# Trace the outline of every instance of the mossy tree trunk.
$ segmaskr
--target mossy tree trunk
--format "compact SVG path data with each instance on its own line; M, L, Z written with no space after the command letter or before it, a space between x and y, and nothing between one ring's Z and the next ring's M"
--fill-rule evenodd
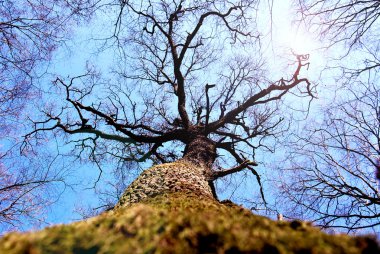
M186 146L183 158L175 162L155 166L143 172L127 189L114 209L91 219L67 225L58 225L38 232L26 233L11 233L0 239L0 253L28 253L38 254L47 253L185 253L373 253L379 251L376 241L368 237L330 236L300 221L286 222L275 222L263 217L254 215L249 211L230 202L218 202L210 184L216 173L212 171L212 164L215 159L215 145L209 140L198 136Z
M17 233L10 233L0 240L0 253L15 254L31 253L35 254L50 253L103 253L117 254L132 253L313 253L330 254L349 253L379 253L379 248L373 239L362 237L353 238L346 235L330 236L300 221L288 222L275 222L263 217L254 215L247 210L228 202L221 203L210 197L194 195L190 193L177 192L158 195L153 198L149 197L140 202L116 209L87 220L67 225L59 225L36 232L23 234Z

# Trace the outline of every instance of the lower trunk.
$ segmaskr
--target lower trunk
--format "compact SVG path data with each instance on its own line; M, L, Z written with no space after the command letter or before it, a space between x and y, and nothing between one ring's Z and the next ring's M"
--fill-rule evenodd
M66 225L60 225L45 229L41 231L24 234L12 233L0 238L0 253L13 254L20 254L31 253L35 254L52 253L69 254L76 253L89 254L157 253L263 253L335 253L380 253L375 240L364 237L352 237L344 235L327 235L301 221L285 222L286 221L275 222L263 217L254 215L249 211L235 205L230 202L220 203L211 198L178 192L162 194L152 198L147 198L142 202L104 213L96 217L87 220Z

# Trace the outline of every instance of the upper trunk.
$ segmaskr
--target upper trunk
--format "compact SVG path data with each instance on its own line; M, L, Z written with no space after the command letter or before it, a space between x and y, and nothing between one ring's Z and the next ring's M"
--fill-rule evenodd
M216 156L216 150L215 143L211 140L204 136L200 135L199 135L186 145L183 158L184 159L190 162L207 168L211 170L212 165L215 160Z
M185 149L183 158L175 162L156 165L144 171L126 190L115 207L117 208L139 202L144 199L170 192L182 192L210 198L214 198L214 191L210 184L209 178L211 174L211 168L216 156L216 151L214 142L203 136L196 136L192 141L188 143Z

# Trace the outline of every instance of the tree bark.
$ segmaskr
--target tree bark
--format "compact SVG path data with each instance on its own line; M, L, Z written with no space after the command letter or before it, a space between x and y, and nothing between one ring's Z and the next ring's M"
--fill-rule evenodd
M161 194L177 192L193 194L208 198L216 197L213 188L210 184L210 178L212 174L212 164L216 157L215 143L203 136L197 136L186 146L183 158L175 162L158 165L152 167L144 171L125 191L115 208L118 208L142 201L145 199L154 197Z
M213 198L213 193L208 181L208 176L209 169L200 165L195 164L184 158L172 163L167 163L154 166L144 171L126 190L115 207L116 209L143 201L146 199L167 193L173 193L178 192L192 194L202 197L209 198Z

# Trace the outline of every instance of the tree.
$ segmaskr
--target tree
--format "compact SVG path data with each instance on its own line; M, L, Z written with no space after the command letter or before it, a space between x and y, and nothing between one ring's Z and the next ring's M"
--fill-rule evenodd
M1 159L0 170L0 228L1 232L8 232L17 229L23 229L25 225L39 226L44 223L45 217L45 208L59 198L60 193L59 189L65 188L58 188L58 184L66 188L65 177L65 170L59 167L59 164L55 163L58 157L50 159L49 154L39 154L45 157L45 161L39 161L34 158L23 158L18 156L14 159L7 154Z
M334 85L333 98L327 96L326 106L316 112L323 120L317 117L308 124L302 133L294 136L293 145L296 152L288 155L289 163L283 168L290 171L291 181L283 181L282 186L282 194L291 200L293 204L286 208L282 207L287 212L289 217L298 216L315 222L319 225L326 228L334 228L340 231L354 232L363 229L367 232L378 232L379 209L378 196L378 181L375 176L378 165L379 146L378 97L378 42L373 39L377 37L379 5L378 1L299 1L301 20L317 29L321 39L328 39L327 47L339 52L337 60L327 67L337 77ZM332 74L326 71L322 73L321 83L329 83L324 77L327 73Z
M375 240L367 237L352 237L345 235L328 235L299 221L287 222L275 222L263 217L253 215L251 212L231 203L219 203L215 199L198 196L193 193L177 193L160 195L130 206L107 212L88 220L66 225L59 225L37 232L23 233L11 233L0 239L0 252L12 254L27 253L123 253L127 252L140 253L263 253L300 253L304 252L319 253L378 253L379 249Z
M336 56L337 60L331 67L338 67L342 68L343 74L348 80L348 84L352 78L356 78L361 73L379 68L379 57L378 52L379 45L377 40L378 34L380 6L378 1L373 0L367 1L353 1L349 0L341 1L332 0L328 1L316 1L300 0L298 3L301 20L315 29L316 34L320 35L320 39L325 39L326 47L339 46L338 53ZM354 55L357 59L353 65L350 61L340 61ZM360 56L355 53L360 52Z
M343 229L349 232L361 229L373 230L378 233L380 196L379 189L379 182L376 175L379 165L380 124L379 89L376 84L356 82L354 88L346 88L346 97L324 109L324 118L322 122L312 125L299 135L294 144L296 153L294 153L287 158L289 163L287 168L291 171L292 179L284 182L282 186L283 194L294 204L290 206L288 215L311 220L322 227Z
M182 1L157 3L150 1L140 4L125 1L120 3L113 38L122 54L115 72L118 76L107 83L105 89L99 85L104 82L95 70L90 68L86 74L66 80L60 77L55 80L55 85L63 90L67 103L43 112L46 118L32 122L36 128L25 137L24 150L43 137L46 132L63 132L69 135L77 134L75 140L71 140L82 155L86 153L98 166L110 155L115 157L122 166L125 161L132 161L177 162L169 166L157 166L145 172L132 186L143 187L140 191L132 193L131 200L137 201L149 190L155 195L165 190L171 190L181 184L194 191L199 191L208 195L216 196L212 182L221 177L249 168L256 177L260 185L260 176L253 168L256 164L252 155L256 149L264 144L263 140L276 134L284 118L275 115L280 101L284 95L292 91L300 96L312 98L312 86L306 78L300 77L308 56L295 55L294 69L288 76L274 81L267 80L262 73L262 62L249 57L253 49L257 51L259 35L252 21L257 1L226 2L216 1L186 3ZM153 190L139 182L150 171L166 180ZM217 157L220 165L228 154L236 163L229 169L212 168ZM168 170L178 171L179 176L166 174ZM181 179L189 174L195 177L185 180ZM248 55L240 48L245 47Z
M221 177L235 173L247 168L261 180L255 169L254 150L265 147L264 138L278 135L283 118L275 115L284 96L292 93L301 97L313 98L313 87L307 79L301 77L301 71L307 63L307 56L296 55L292 71L285 77L272 82L264 75L262 62L252 58L253 51L259 59L258 31L253 22L258 1L179 1L118 1L106 6L118 9L113 35L104 42L117 46L121 55L113 70L117 77L104 79L92 67L83 75L67 79L59 77L53 83L62 91L66 101L43 111L44 119L33 120L34 130L24 137L24 152L50 134L64 133L68 143L74 144L80 156L87 156L101 168L101 163L110 156L122 164L126 162L151 160L156 164L145 171L128 187L114 209L89 220L65 226L58 226L30 235L9 234L0 240L0 251L12 253L28 252L97 253L122 253L126 250L137 253L156 252L170 253L207 252L233 253L330 252L336 251L358 253L378 250L377 242L368 238L331 237L299 221L276 223L256 216L229 201L222 203L217 200L212 182ZM229 164L226 156L233 158L235 164L229 169L217 168Z
M357 44L366 44L366 38L373 36L376 32L377 20L380 7L378 1L373 0L365 1L349 1L351 0L339 1L334 0L326 1L314 1L303 0L298 1L303 20L307 19L311 20L313 24L319 27L321 32L320 34L329 38L333 44L341 42L345 42L351 47Z
M50 202L41 195L47 188L52 188L52 183L63 181L61 174L51 173L55 171L48 167L48 154L43 154L46 160L42 161L34 154L19 154L19 141L24 119L28 113L24 111L25 105L31 105L33 100L40 97L40 87L38 82L44 75L48 64L55 49L67 39L70 33L70 25L85 18L89 19L91 12L95 7L92 1L71 0L47 1L36 0L20 1L0 1L0 139L2 144L0 152L0 230L22 228L22 224L26 224L29 218L35 221L39 210L43 209ZM42 155L41 150L37 153ZM52 199L56 195L51 195ZM41 217L38 221L42 221Z
M39 69L40 66L50 60L52 53L59 43L64 40L68 32L68 28L67 24L71 22L75 15L77 18L85 13L91 6L90 1L73 1L69 0L55 1L36 1L2 1L0 4L0 38L1 42L0 52L1 80L0 95L0 114L3 119L4 114L16 116L22 106L24 101L30 97L31 89L33 85L33 80L42 74L43 70Z

